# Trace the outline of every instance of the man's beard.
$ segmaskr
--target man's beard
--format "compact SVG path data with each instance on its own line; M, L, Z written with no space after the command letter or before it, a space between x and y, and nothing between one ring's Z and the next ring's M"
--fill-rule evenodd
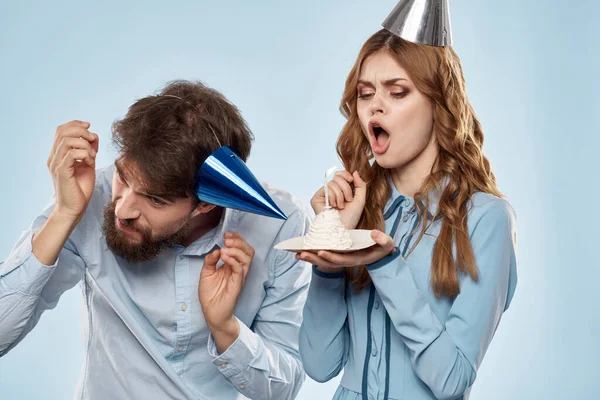
M134 226L131 220L121 220L123 225L140 233L142 237L140 243L132 243L126 237L127 234L117 228L116 225L115 203L111 202L105 207L103 229L106 241L110 250L130 263L138 263L153 260L168 247L182 243L187 231L189 224L190 217L189 215L176 223L182 226L179 230L172 234L160 236L153 238L151 228L140 229Z

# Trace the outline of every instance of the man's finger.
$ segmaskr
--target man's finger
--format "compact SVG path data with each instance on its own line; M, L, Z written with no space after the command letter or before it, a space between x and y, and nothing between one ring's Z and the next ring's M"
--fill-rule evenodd
M225 248L227 249L222 249L222 254L224 254L236 260L243 268L247 269L250 264L251 260L251 259L242 249L236 248Z
M87 150L77 149L71 149L65 156L59 168L59 173L63 176L72 176L72 172L69 172L72 167L73 169L78 160L80 160L88 165L93 168L95 167L93 158Z
M88 131L88 129L80 125L74 125L70 126L66 126L58 130L57 129L56 138L75 137L81 137L89 141L95 140L95 135Z
M63 162L66 156L70 151L74 149L79 150L87 150L93 158L96 154L89 142L83 139L79 138L63 138L56 149L54 154L48 165L51 171L54 171L58 164Z
M216 265L218 261L221 257L220 250L216 250L212 252L205 256L204 260L204 264L202 270L202 272L210 273L214 273L216 270Z
M92 147L96 152L96 154L99 150L99 137L96 133L90 132L90 133L92 136L91 140L90 138L90 143Z
M255 252L254 248L248 244L248 242L238 233L225 233L225 245L230 248L235 248L240 249L247 255L252 258L254 256Z
M52 148L50 153L51 155L55 154L63 139L68 137L75 138L82 138L90 142L97 141L97 135L91 133L85 128L80 125L67 125L62 126L58 128L56 132L55 137Z
M222 250L221 253L221 260L232 268L232 272L239 275L244 275L244 269L241 263L234 257L230 255L230 250Z
M64 129L74 126L79 126L85 128L83 129L88 129L90 125L90 123L86 121L77 120L73 120L68 122L57 127L57 132Z

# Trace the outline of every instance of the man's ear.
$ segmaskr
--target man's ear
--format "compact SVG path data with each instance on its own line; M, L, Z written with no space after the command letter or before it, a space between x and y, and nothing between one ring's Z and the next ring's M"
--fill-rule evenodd
M216 208L217 206L213 204L203 202L199 202L197 206L192 213L194 217L195 216L199 214L204 214L208 213Z

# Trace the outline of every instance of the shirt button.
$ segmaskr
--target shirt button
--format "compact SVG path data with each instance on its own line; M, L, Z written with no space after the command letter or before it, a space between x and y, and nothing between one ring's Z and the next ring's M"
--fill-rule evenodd
M177 349L178 352L182 352L183 351L183 347L182 346L178 346Z
M245 387L244 383L243 385L242 383L240 386L240 389L244 389Z
M220 366L221 368L225 368L227 366L227 362L223 362Z
M373 348L372 351L372 356L375 357L376 357L378 353L376 348Z
M182 260L186 257L184 255L180 255L179 258L181 260Z
M16 257L13 262L15 265L19 264L21 260L20 259L19 257Z
M403 222L407 222L408 218L408 216L409 215L405 214L402 219Z
M374 304L374 308L377 309L379 308L380 304L377 300Z
M184 311L186 311L188 307L187 304L183 303L181 306L181 310Z

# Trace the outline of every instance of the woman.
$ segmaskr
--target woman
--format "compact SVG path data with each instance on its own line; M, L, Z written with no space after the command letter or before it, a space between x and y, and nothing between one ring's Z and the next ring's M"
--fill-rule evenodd
M346 229L373 229L372 238L377 244L369 249L345 254L322 251L317 253L303 252L296 257L314 264L313 275L300 332L300 350L306 372L318 382L328 381L344 369L344 375L334 399L466 399L502 314L510 304L516 285L515 235L514 212L508 202L501 197L488 161L482 152L483 135L481 126L467 98L460 60L450 46L436 47L408 42L384 29L367 39L347 79L341 109L347 120L337 143L337 149L346 170L337 174L328 185L330 205L338 209ZM316 214L326 205L322 188L310 201Z

